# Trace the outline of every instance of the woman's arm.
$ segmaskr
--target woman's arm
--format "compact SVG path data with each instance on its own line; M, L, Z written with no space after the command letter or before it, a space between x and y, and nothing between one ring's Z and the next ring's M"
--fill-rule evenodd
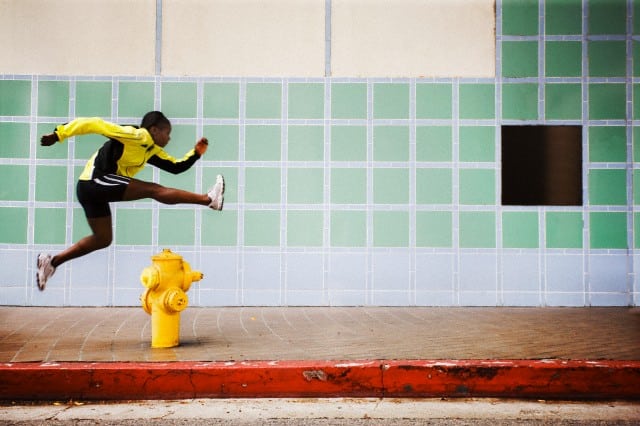
M201 138L196 144L194 148L187 153L182 159L178 160L168 154L163 150L150 157L147 163L155 166L165 171L175 174L181 173L187 170L206 152L208 145L208 140L205 138Z
M45 135L41 138L41 145L46 146L53 145L57 140L61 142L69 137L88 134L98 134L124 142L131 141L144 141L151 138L145 130L136 128L132 126L122 126L105 121L99 118L77 118L69 123L58 125L53 133Z

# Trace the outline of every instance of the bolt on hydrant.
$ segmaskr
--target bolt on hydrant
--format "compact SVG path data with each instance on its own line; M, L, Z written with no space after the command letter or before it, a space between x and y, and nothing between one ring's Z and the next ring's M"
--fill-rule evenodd
M203 274L199 271L192 271L189 263L183 260L182 256L175 254L168 249L164 249L161 253L152 256L152 266L144 268L140 277L142 283L146 289L140 298L144 311L151 315L152 323L152 348L166 348L179 346L180 313L188 306L188 298L186 293L193 282L202 280Z

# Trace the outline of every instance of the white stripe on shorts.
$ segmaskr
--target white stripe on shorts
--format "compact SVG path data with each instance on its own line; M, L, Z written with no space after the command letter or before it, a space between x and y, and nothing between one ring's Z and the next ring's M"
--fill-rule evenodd
M115 175L106 175L99 178L95 178L94 181L96 183L105 186L117 186L129 184L130 180L128 178Z

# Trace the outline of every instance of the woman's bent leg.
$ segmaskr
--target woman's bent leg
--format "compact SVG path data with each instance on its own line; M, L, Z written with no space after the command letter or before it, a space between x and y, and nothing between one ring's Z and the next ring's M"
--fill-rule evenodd
M52 265L56 267L69 260L83 256L96 250L108 247L112 241L112 220L110 215L105 217L91 218L87 218L88 223L92 231L92 235L85 237L52 258Z

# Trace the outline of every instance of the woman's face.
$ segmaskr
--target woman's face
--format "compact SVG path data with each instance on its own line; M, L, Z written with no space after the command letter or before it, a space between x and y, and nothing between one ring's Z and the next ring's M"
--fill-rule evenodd
M165 147L169 143L170 139L170 134L172 129L170 125L164 125L160 126L153 126L148 130L155 144L161 147Z

